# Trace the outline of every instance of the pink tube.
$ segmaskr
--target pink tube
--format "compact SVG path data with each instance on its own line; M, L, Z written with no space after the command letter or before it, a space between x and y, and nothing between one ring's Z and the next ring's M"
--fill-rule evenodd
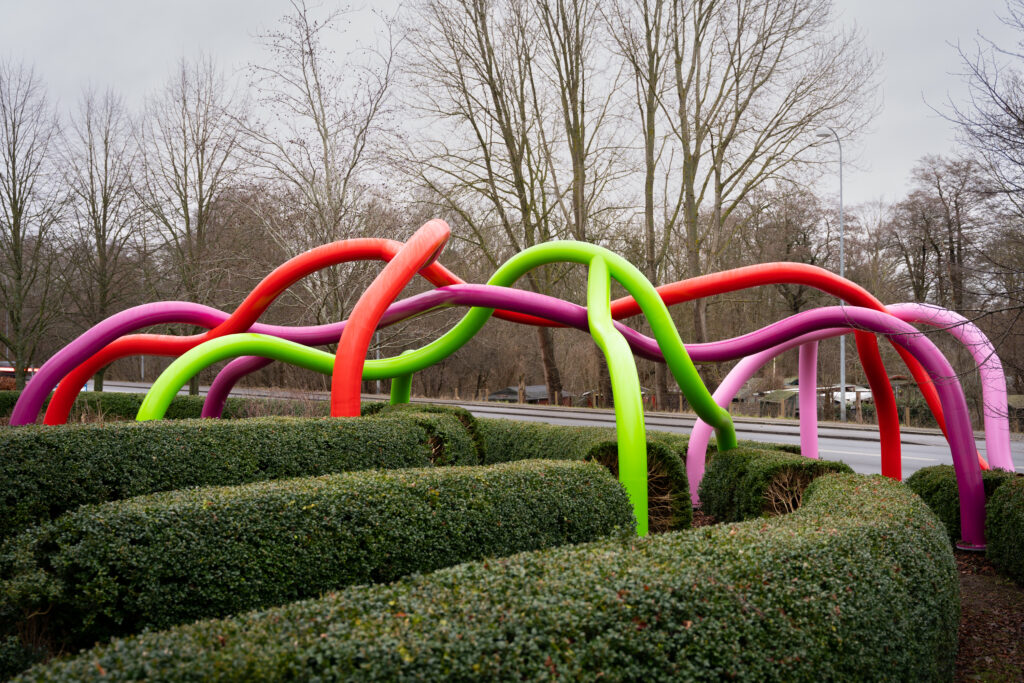
M799 367L798 374L801 450L805 457L818 459L817 395L816 386L818 341L801 344L799 348Z
M828 307L801 313L781 323L769 326L757 333L762 342L776 344L824 328L839 325L856 325L858 329L888 335L892 341L909 351L933 377L947 420L948 437L952 453L961 507L961 531L963 540L959 547L984 548L985 500L966 400L953 369L932 342L908 324L886 313L858 307ZM687 456L687 468L692 493L698 486L704 471L704 453L696 450Z
M730 371L714 393L713 398L719 406L726 408L743 385L770 360L780 354L796 346L801 348L801 371L805 360L804 347L813 346L816 361L817 341L851 332L851 328L827 328L799 336L744 358ZM699 504L698 487L704 473L707 447L712 431L711 426L698 418L691 432L688 444L686 464L692 501L694 505ZM804 406L804 377L802 372L800 376L801 392L801 449L806 453L807 441L811 441L814 452L817 456L817 433L804 433L803 426L806 414L813 414L815 426L817 422L816 402L812 404L814 409L808 411ZM809 393L815 398L815 391Z
M888 306L887 310L896 317L907 322L923 324L946 330L969 350L976 363L981 380L986 449L986 456L991 466L1009 471L1015 471L1011 452L1006 383L1002 365L991 342L978 327L958 313L936 306L917 303L904 303Z

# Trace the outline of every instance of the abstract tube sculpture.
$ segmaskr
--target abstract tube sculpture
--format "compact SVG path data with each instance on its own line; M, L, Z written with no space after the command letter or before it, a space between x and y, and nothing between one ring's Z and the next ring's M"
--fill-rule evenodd
M481 329L492 314L522 324L574 327L590 333L608 360L615 399L621 479L634 505L641 535L646 533L646 446L639 382L632 354L667 363L682 392L700 418L693 435L687 464L694 495L701 476L708 437L713 427L721 450L735 446L735 431L725 407L737 389L766 360L788 348L800 346L801 445L805 456L817 457L816 354L818 340L853 331L879 414L883 475L900 478L899 424L891 387L880 357L875 334L887 335L912 372L950 443L960 491L964 542L983 546L984 499L963 392L944 356L904 320L946 328L971 349L979 366L985 391L987 448L994 466L1012 470L1005 405L1005 379L987 339L970 323L944 310L909 303L886 307L862 288L821 269L803 264L783 263L744 267L654 288L633 265L604 248L581 242L550 242L527 249L500 266L486 285L468 285L436 261L449 236L449 226L438 219L424 225L406 243L358 238L322 246L291 259L268 275L232 314L186 302L147 304L112 316L79 337L44 364L18 401L10 424L33 423L49 391L58 386L44 418L49 425L63 423L81 386L91 375L117 358L140 353L178 357L155 383L139 411L139 420L160 419L177 390L200 370L219 360L233 359L214 381L203 409L204 417L219 416L229 391L242 376L277 359L332 376L332 415L358 415L360 380L392 378L392 402L408 401L413 374L453 354ZM733 339L684 346L666 306L707 296L775 283L794 283L815 287L851 305L805 312ZM314 327L280 327L256 322L273 300L302 277L332 264L365 259L382 260L387 264L360 299L348 320ZM439 307L466 306L470 309L450 331L425 346L388 359L366 360L371 335L379 328ZM510 287L529 270L554 262L574 262L588 266L587 306ZM714 362L744 358L712 397L692 362ZM128 333L153 325L173 322L197 325L209 330L201 335L181 336ZM394 301L417 272L439 289ZM648 319L654 339L617 321L641 313ZM612 278L624 286L630 296L609 302ZM335 342L340 345L334 355L310 347Z

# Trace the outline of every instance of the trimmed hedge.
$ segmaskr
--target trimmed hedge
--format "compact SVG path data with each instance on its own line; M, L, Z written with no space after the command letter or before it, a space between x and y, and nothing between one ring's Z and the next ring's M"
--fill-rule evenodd
M484 447L483 440L479 431L477 420L470 411L462 407L453 405L412 403L392 405L384 403L371 403L365 405L361 414L365 416L420 415L448 415L457 419L471 440L475 454L474 458L476 463L482 463L484 459Z
M400 411L380 415L382 419L387 420L415 424L426 432L432 451L431 462L436 465L480 465L480 453L477 445L457 416L440 412Z
M741 446L728 451L716 453L710 460L699 488L702 512L714 516L719 522L730 522L759 517L789 513L800 507L804 491L813 479L827 473L854 473L845 463L806 458L802 456Z
M29 670L20 681L136 680L171 681L230 680L591 680L596 679L661 681L734 679L755 681L878 680L952 680L957 640L959 588L952 552L939 521L909 489L882 478L841 475L818 478L806 491L804 506L792 515L654 536L644 540L610 540L466 564L386 585L352 587L327 597L222 620L208 620L162 632L150 632Z
M478 419L477 423L481 441L484 447L484 464L539 458L550 459L583 460L593 447L603 442L615 440L615 428L567 426L558 426L540 422L532 422L498 419Z
M103 502L192 486L231 485L277 478L308 476L354 470L429 466L440 448L447 460L465 462L468 439L461 435L458 447L439 440L436 429L459 430L454 417L439 415L430 417L436 428L434 433L422 426L426 421L395 416L369 420L358 418L257 418L242 420L203 420L18 427L0 430L0 486L5 494L0 499L0 539L83 504Z
M569 460L596 460L618 477L618 446L614 429L597 427L566 427L537 422L528 422L497 419L478 419L477 424L481 441L484 445L484 463L492 463L534 458ZM649 531L662 532L674 529L689 528L692 522L692 507L684 459L689 436L675 433L647 431L649 505Z
M939 465L920 469L912 474L905 480L905 484L920 496L945 525L951 542L955 543L961 539L959 494L957 488L955 470L952 465ZM986 499L990 498L997 489L1014 478L1015 474L1003 470L994 469L981 472Z
M616 442L616 432L614 428L602 427L565 426L544 423L485 418L476 420L480 442L484 447L484 463L506 462L524 459L548 458L577 460L586 458L593 448L610 441ZM648 442L657 442L663 444L680 456L684 462L689 439L688 434L647 430Z
M987 517L986 522L987 555L999 571L1007 575L1019 584L1024 586L1024 477L1017 476L1007 481L994 492L989 499L986 508Z
M685 465L677 453L663 442L649 440L647 444L648 474L648 517L649 533L662 533L673 530L686 529L692 525L693 511ZM604 441L593 447L587 454L586 460L596 462L607 468L618 480L618 444L613 441Z
M223 418L237 418L271 416L324 417L329 416L329 402L282 398L253 398L229 397L223 411ZM68 422L77 422L83 415L118 420L134 420L146 394L111 392L90 392L81 392L74 403ZM164 419L191 419L200 417L205 396L178 396L173 398ZM9 417L20 395L21 391L0 391L0 417ZM44 402L42 410L47 408L49 401L48 397Z
M292 601L353 584L389 582L411 573L428 571L470 560L598 539L619 529L632 532L634 523L630 504L621 486L598 465L573 462L528 461L487 467L356 472L232 487L190 489L81 508L8 541L0 558L0 622L14 623L27 614L45 614L40 621L60 648L84 645L111 636ZM19 624L28 632L41 628Z

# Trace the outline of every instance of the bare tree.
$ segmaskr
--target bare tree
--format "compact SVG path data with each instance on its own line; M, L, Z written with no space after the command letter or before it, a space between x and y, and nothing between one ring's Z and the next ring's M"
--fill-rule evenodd
M743 235L746 249L753 260L797 262L826 267L833 254L828 211L817 196L808 190L789 186L772 190L762 188L749 194L742 211L746 214L741 218L746 228ZM823 298L817 290L803 285L781 283L773 287L783 304L785 313L791 315L801 312Z
M960 126L963 141L986 161L995 181L987 188L1002 194L1021 211L1024 206L1024 73L1021 68L1024 57L1024 0L1006 0L1007 15L1001 18L1005 25L1018 33L1017 46L1005 48L983 37L979 38L972 50L961 46L956 47L965 70L963 75L969 88L966 102L961 103L950 101L950 118Z
M48 102L44 87L32 68L0 59L0 252L0 303L5 311L4 325L0 331L0 341L5 346L4 355L14 366L17 389L23 388L26 378L26 370L33 362L40 342L46 335L61 312L57 303L52 233L62 207L62 198L54 178L53 157L60 130L59 122Z
M876 63L864 48L859 33L832 30L832 8L830 0L753 0L735 3L721 0L672 0L670 44L676 97L665 105L682 155L679 182L680 202L689 276L700 275L716 253L726 246L742 224L729 218L746 196L756 188L791 172L803 162L813 160L810 150L816 129L826 124L852 135L874 115L872 104ZM694 341L707 342L706 299L694 302Z
M410 36L415 55L408 67L419 86L414 104L442 133L424 141L413 150L418 181L426 188L426 197L447 214L452 214L456 237L474 243L495 267L511 254L567 233L555 218L561 196L552 175L556 170L545 141L556 137L562 121L552 124L552 105L541 82L537 15L525 0L508 0L492 3L479 0L422 0L414 9ZM560 396L561 380L549 330L538 326L537 333L549 396ZM549 294L560 276L554 268L532 270L526 277L531 289Z
M625 62L632 77L637 119L643 143L643 273L653 284L659 284L667 255L677 210L662 211L663 220L660 229L656 219L656 199L655 187L658 177L661 154L665 141L664 135L659 129L661 105L668 86L668 53L665 47L669 29L669 0L620 0L607 15L617 50ZM666 365L657 363L654 370L657 406L667 407L668 375Z
M930 155L919 160L912 173L914 188L919 198L929 202L932 213L926 236L934 255L934 270L936 286L934 303L966 313L976 262L981 251L979 242L985 230L985 224L992 205L985 191L986 184L980 165L972 158L947 158Z
M937 269L934 236L938 230L937 225L940 219L935 200L926 192L916 189L892 207L888 223L886 243L895 252L902 263L901 277L905 282L914 302L928 302L935 282Z
M216 249L216 234L212 229L212 213L220 194L230 187L238 171L236 161L241 139L239 120L243 104L232 93L211 59L204 57L194 62L181 61L162 92L148 100L138 135L142 164L141 201L158 232L173 264L179 290L193 302L210 303L218 283L225 276L228 250ZM189 390L198 393L198 379L194 378Z
M121 308L134 297L139 252L136 240L140 235L141 219L134 184L137 167L137 155L131 129L131 122L120 97L108 90L101 95L86 89L68 129L62 155L63 181L70 194L69 209L65 223L70 243L67 278L73 282L68 288L68 298L85 327L91 327ZM102 391L105 368L95 377L95 390Z
M261 172L269 190L288 206L288 211L256 209L256 215L286 253L293 254L337 240L380 233L379 212L372 208L378 197L372 190L382 185L380 149L386 136L396 43L390 37L382 52L354 50L339 64L325 40L339 30L347 11L335 10L318 19L303 0L291 0L291 12L282 18L278 28L258 36L271 57L269 64L250 64L250 82L264 117L246 126L248 162ZM370 272L366 267L338 265L302 279L317 323L342 320L362 289L348 280Z

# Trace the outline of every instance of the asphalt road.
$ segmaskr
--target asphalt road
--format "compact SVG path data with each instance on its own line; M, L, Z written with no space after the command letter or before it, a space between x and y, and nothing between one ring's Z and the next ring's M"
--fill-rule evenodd
M819 449L822 458L847 462L857 473L880 474L880 451L877 428L872 425L864 426L821 422L819 426ZM614 413L610 410L603 410L441 400L413 399L417 401L461 405L479 417L539 421L559 425L614 426ZM923 467L952 463L952 456L943 436L937 429L906 429L901 431L903 471L904 477ZM797 421L745 418L736 416L734 421L739 439L771 443L799 444L799 429ZM675 413L648 413L645 419L648 429L688 433L694 424L695 416ZM135 382L108 382L104 390L141 393L149 389L147 384ZM1024 471L1024 440L1016 436L1011 445L1016 471ZM232 395L260 397L282 396L282 392L241 388L234 391ZM978 449L984 456L985 450L983 434L975 433ZM302 395L309 398L326 400L328 394L317 392ZM383 396L363 395L366 400L383 400Z

